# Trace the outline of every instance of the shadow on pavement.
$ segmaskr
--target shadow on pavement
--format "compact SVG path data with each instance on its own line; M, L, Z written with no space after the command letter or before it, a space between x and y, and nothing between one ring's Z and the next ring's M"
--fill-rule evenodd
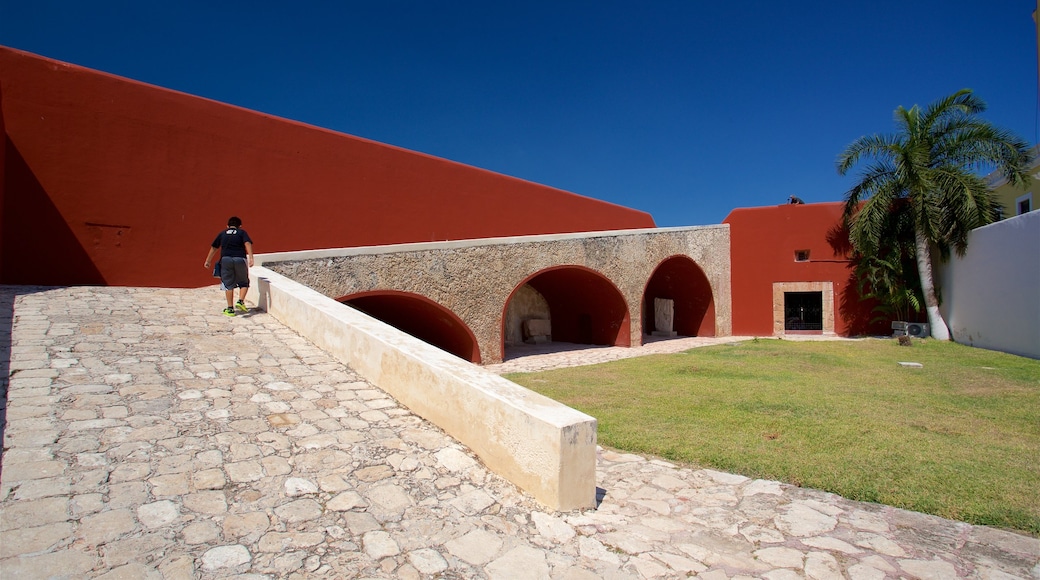
M14 304L18 296L48 290L52 288L29 286L0 286L0 442L5 441L6 421L6 414L8 403L8 391L12 374L11 369L11 361L13 334ZM3 451L0 451L0 475L2 475L2 461ZM6 451L6 446L1 447Z

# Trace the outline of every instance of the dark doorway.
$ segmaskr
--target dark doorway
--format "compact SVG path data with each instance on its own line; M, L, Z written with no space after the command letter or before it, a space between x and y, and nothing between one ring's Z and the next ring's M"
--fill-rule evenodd
M661 262L655 270L645 288L643 298L643 334L651 334L655 329L654 316L654 298L673 299L674 307L674 323L673 329L679 336L715 336L715 309L710 282L699 266L687 256L674 256Z
M785 331L823 331L823 305L822 292L784 292Z
M631 343L628 307L623 296L611 281L596 271L581 266L569 265L544 270L521 283L517 288L526 284L544 299L548 309L548 318L551 322L551 342L555 344L565 343L628 347ZM509 306L508 300L503 311L503 330ZM503 338L503 360L509 358Z

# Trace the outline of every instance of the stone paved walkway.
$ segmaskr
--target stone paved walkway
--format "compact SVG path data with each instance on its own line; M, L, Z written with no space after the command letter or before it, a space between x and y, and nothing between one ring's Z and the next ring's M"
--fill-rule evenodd
M208 579L213 578L525 578L554 580L668 578L738 579L1037 578L1040 540L876 505L848 501L830 494L708 470L689 469L642 457L601 450L597 476L603 499L597 510L549 514L505 480L485 470L463 447L261 311L231 319L220 315L221 294L214 290L0 287L0 328L14 328L0 343L9 372L0 490L0 578Z

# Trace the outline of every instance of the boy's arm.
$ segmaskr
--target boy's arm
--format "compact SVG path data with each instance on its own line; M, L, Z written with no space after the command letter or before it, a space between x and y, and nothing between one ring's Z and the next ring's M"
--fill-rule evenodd
M247 254L248 266L251 267L254 265L253 251L251 242L245 242L245 246Z
M209 268L213 258L218 251L218 247L211 247L207 256L205 260L204 267L208 269ZM250 255L250 262L251 260L251 253Z

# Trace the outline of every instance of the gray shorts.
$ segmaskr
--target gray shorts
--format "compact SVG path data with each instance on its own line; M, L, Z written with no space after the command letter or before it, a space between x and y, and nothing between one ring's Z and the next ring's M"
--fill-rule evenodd
M220 262L221 268L220 274L221 282L221 289L226 291L231 290L237 287L242 288L249 288L248 268L246 258L236 257L222 257Z

